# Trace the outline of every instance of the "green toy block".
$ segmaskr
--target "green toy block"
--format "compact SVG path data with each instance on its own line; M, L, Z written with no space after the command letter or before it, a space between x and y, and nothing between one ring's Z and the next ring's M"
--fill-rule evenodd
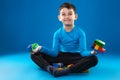
M32 44L32 49L36 49L39 45L37 43L33 43L35 44Z
M105 46L105 42L104 42L100 40L95 40L95 42L93 42L101 47L104 47Z

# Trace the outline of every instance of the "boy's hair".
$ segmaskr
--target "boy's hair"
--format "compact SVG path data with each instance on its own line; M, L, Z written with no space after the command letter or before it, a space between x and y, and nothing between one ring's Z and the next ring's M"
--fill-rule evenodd
M69 9L73 9L76 14L76 9L74 5L68 2L66 2L62 4L59 8L59 13L61 9L65 8Z

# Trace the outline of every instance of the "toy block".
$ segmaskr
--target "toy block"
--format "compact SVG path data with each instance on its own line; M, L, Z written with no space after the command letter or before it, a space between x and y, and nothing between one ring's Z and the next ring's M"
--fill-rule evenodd
M32 49L36 49L39 45L37 43L33 43L35 44L32 44Z
M104 53L105 52L104 45L105 47L105 42L104 42L101 40L97 40L99 39L95 40L91 48L97 51Z
M99 45L95 45L94 49L97 50L99 49Z
M75 65L73 64L69 64L67 67L69 68Z
M101 47L97 50L103 53L105 52L105 49Z
M58 68L58 70L63 70L63 68Z
M30 51L32 50L32 44L28 45L27 49Z
M63 68L63 63L53 63L53 66L56 68Z
M28 47L28 51L29 49L31 51L37 49L38 46L40 46L36 43L28 45L27 49Z
M105 45L105 42L101 41L103 40L98 40L98 42L104 45Z
M94 47L97 45L94 43L91 48L94 49Z
M93 42L101 47L104 47L105 46L105 42L104 42L100 40L95 40L95 42Z

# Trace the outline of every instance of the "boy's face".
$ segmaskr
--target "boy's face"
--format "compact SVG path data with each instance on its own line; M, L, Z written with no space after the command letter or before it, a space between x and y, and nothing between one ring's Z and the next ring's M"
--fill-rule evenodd
M77 13L76 15L73 9L63 8L60 10L60 15L59 13L58 19L62 22L64 26L73 26L74 24L74 20L77 19Z

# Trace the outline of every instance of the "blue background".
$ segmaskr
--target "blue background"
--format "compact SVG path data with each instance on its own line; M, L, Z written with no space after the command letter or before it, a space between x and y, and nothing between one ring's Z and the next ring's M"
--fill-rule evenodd
M57 79L64 80L70 79L81 80L119 80L120 78L120 60L119 56L120 50L119 44L120 38L120 0L0 0L0 80L49 80L59 80ZM61 4L66 1L69 2L73 3L76 7L77 8L77 12L79 16L77 21L75 21L75 25L79 26L81 28L86 32L87 40L87 47L90 51L92 43L96 39L100 39L106 42L106 47L105 45L106 50L107 50L105 54L97 56L99 60L99 64L93 68L91 68L89 73L80 73L72 74L72 73L67 76L63 76L61 77L55 78L47 72L46 72L40 68L31 60L29 52L27 49L28 44L30 44L36 42L47 47L51 48L52 46L52 41L53 35L56 30L62 26L62 23L58 21L57 17L58 15L58 9Z
M26 52L27 50L26 48L28 44L36 42L42 45L46 46L50 48L52 47L52 40L54 32L60 27L63 25L58 21L57 17L58 15L58 9L60 5L64 2L70 2L74 4L76 6L78 15L79 15L78 19L75 23L76 25L81 27L86 33L87 39L87 46L89 50L92 44L95 39L100 39L106 42L106 46L105 47L107 50L107 52L119 52L120 49L119 44L120 46L119 40L120 42L120 5L120 1L116 0L0 0L0 54L4 54L4 52ZM118 54L120 53L116 53L114 54ZM11 53L6 53L9 54Z

